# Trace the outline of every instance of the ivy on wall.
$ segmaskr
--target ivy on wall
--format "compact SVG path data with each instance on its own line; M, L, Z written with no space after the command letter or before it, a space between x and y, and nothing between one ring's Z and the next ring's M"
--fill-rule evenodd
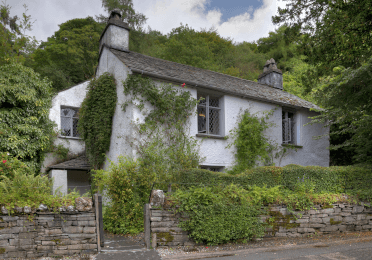
M189 92L181 88L177 89L172 84L161 84L157 85L154 81L146 77L139 75L129 75L124 83L124 95L131 95L132 99L122 105L124 110L131 104L138 108L144 114L145 118L143 123L134 122L134 126L136 130L136 139L128 140L138 153L144 170L155 171L158 179L164 181L175 176L175 174L182 170L198 167L200 159L197 140L188 134L190 123L188 119L196 112L196 106L198 102ZM152 106L146 108L145 104Z
M88 86L88 92L86 98L85 98L79 111L79 115L78 130L81 137L85 142L87 157L90 163L95 170L101 167L105 159L105 153L109 150L112 126L112 118L114 114L117 100L116 83L113 74L105 73L98 78L91 80Z

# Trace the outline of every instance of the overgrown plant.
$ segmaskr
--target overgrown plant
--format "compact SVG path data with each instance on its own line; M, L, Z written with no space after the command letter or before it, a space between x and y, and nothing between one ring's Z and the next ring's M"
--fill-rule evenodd
M104 216L104 225L106 230L113 233L123 234L130 233L137 233L143 231L143 206L148 200L150 190L155 178L154 172L144 170L139 162L131 158L119 157L117 163L111 162L108 170L99 170L95 171L95 176L94 181L102 193L104 191L110 200L106 208Z
M174 180L179 172L185 169L196 168L200 160L198 143L195 138L189 136L188 132L190 124L189 119L196 111L196 107L198 100L194 99L188 91L174 88L171 84L161 84L157 85L153 80L139 75L129 75L124 83L124 94L131 95L132 99L123 105L124 112L130 104L139 109L145 115L144 122L133 122L134 128L137 130L135 139L127 139L131 146L135 148L141 160L141 168L145 171L153 171L156 175L157 180L166 181ZM147 103L150 107L145 107Z
M103 163L105 159L105 153L109 150L112 126L112 118L114 114L117 100L116 88L116 84L114 76L107 73L105 73L96 79L92 79L88 86L88 92L83 102L79 111L79 115L78 130L81 137L85 142L87 156L90 163L94 169L98 169Z

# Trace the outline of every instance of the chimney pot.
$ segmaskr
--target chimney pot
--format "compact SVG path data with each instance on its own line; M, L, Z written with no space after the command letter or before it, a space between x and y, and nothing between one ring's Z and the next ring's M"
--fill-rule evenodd
M283 90L283 84L282 71L278 69L275 61L272 57L269 61L268 59L265 64L263 69L263 73L259 75L258 80L259 83L268 85L269 86Z

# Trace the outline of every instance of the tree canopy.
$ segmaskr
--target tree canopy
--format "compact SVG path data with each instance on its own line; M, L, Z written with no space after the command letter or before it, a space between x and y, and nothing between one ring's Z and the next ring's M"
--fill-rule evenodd
M53 88L56 90L62 90L72 85L77 84L91 78L94 74L98 61L99 38L105 26L97 22L92 17L88 17L83 19L72 19L58 26L61 28L55 32L53 36L49 37L47 41L42 43L39 47L33 54L33 59L26 64L33 68L43 76L46 76L53 81Z
M18 158L30 166L35 170L39 169L43 160L45 152L50 148L53 134L53 125L49 118L49 109L51 104L52 92L51 83L46 79L42 79L39 74L34 72L31 68L26 67L18 63L11 62L0 67L0 150Z

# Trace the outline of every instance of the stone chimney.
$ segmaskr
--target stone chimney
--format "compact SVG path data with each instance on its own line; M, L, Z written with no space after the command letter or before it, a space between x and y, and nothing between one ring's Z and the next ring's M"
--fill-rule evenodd
M99 52L101 53L102 49L104 45L108 47L123 51L129 51L129 33L130 29L127 23L123 22L121 16L119 8L112 10L107 24L101 36L100 41L100 47Z
M279 89L283 90L283 80L282 71L277 68L275 61L272 57L271 59L267 61L264 67L263 73L259 75L258 80L259 83L268 85L269 86Z

